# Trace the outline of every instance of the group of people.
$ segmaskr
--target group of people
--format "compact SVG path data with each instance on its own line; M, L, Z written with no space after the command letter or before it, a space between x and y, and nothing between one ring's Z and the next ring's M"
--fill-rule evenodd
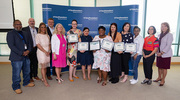
M91 69L98 69L98 73L97 84L102 82L102 86L105 86L107 84L107 80L108 74L110 78L109 81L114 84L119 82L120 79L123 83L128 80L129 68L129 61L131 61L133 66L133 73L134 77L130 81L131 84L136 84L138 81L138 65L142 56L143 56L143 65L145 78L140 84L146 84L150 85L152 82L152 68L155 58L155 54L157 54L157 59L156 64L158 68L158 77L154 82L160 82L159 86L163 86L165 82L165 78L167 74L167 69L170 69L170 65L171 61L172 53L171 45L173 40L173 37L170 31L169 23L165 22L161 24L161 33L158 38L155 36L156 30L154 26L150 26L148 30L148 35L144 40L139 34L141 29L136 25L133 30L134 35L130 32L131 28L130 23L126 22L122 27L122 31L117 33L118 27L116 23L111 23L108 35L106 35L106 28L103 26L99 26L98 31L99 35L96 35L94 38L88 34L90 30L88 27L84 27L83 31L77 28L77 20L72 20L72 26L70 30L66 33L63 25L59 23L54 26L54 19L50 18L48 20L48 27L44 22L40 23L39 28L35 28L35 20L31 17L28 22L29 26L22 28L21 20L15 20L13 24L14 30L8 32L7 37L7 41L8 45L11 50L10 57L12 68L12 80L13 82L12 87L14 91L18 94L22 93L22 90L20 88L20 84L21 80L20 75L21 69L23 73L23 86L34 87L33 79L42 81L46 87L50 86L47 81L46 76L50 80L52 80L50 69L50 65L54 66L53 67L53 75L57 75L56 80L60 84L64 81L61 77L61 69L66 67L68 64L69 68L69 81L72 82L75 80L73 78L80 79L76 74L76 69L77 65L81 65L82 69L82 76L84 80L91 80ZM78 36L79 42L86 42L99 41L102 43L103 40L114 41L112 42L136 43L137 47L137 52L127 52L121 51L115 52L113 48L111 52L107 50L100 48L102 49L91 51L86 51L82 50L78 51L77 43L68 43L68 34L77 34ZM41 69L42 79L37 76L37 67L39 63ZM86 65L88 73L86 77Z

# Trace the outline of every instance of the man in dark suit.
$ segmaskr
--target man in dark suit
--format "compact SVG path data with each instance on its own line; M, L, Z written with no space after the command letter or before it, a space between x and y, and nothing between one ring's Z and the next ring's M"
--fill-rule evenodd
M33 76L35 80L40 80L40 78L38 76L38 63L37 56L36 51L37 53L37 48L35 40L35 37L38 32L38 28L36 27L35 26L35 20L33 18L29 18L28 22L29 26L23 28L22 30L28 32L26 33L30 34L31 40L32 51L29 53L30 63L30 79L31 77L30 82L34 82L33 78Z
M50 38L50 41L52 36L52 35L54 31L54 19L53 18L49 18L48 21L47 31ZM49 66L47 69L47 78L50 80L52 80L50 68ZM51 51L50 57L50 61L51 65L52 65L52 53ZM51 68L54 69L52 71L53 75L56 75L55 71L55 67ZM51 66L51 67L52 67L52 66Z
M29 36L30 35L23 31L22 30L22 25L20 20L15 20L13 24L14 29L13 30L8 32L7 35L7 43L11 51L10 54L9 60L11 61L12 69L12 82L13 80L12 86L13 90L18 94L22 93L22 90L20 88L21 76L20 78L21 69L22 71L24 80L23 81L23 86L28 87L33 87L34 85L34 83L30 83L30 61L28 55L32 48L31 47L31 43Z

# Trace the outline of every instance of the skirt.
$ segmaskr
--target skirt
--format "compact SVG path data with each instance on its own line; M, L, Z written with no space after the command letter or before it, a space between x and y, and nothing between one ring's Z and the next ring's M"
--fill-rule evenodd
M170 69L171 59L171 57L164 58L160 57L157 57L156 66L159 68L166 69Z

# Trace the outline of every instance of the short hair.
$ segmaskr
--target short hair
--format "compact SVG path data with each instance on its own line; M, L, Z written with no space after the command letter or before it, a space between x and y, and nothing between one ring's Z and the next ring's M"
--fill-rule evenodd
M101 29L104 29L102 30L106 31L106 28L103 26L99 26L98 31Z
M47 19L49 20L53 20L54 22L54 19L52 18Z
M88 29L89 32L89 28L88 27L84 27L83 31L87 29Z
M161 25L163 24L164 25L168 28L166 32L167 33L171 32L170 31L170 27L168 23L167 22L163 22ZM162 34L162 29L161 32Z
M140 32L142 30L137 26L135 26L133 30L138 29L139 29Z
M157 33L156 32L156 28L153 26L150 26L148 29L147 33L149 34L149 31L150 27L154 28L153 29L153 34Z
M123 24L122 30L124 33L124 29L125 25L129 24L129 28L128 32L130 32L131 28L131 27L130 23L126 22Z
M14 19L13 25L14 25L16 21L22 22L18 19L16 19L15 21Z

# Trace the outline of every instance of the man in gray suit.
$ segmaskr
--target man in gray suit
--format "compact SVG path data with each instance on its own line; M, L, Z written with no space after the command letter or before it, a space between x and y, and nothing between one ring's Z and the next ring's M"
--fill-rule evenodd
M30 61L28 56L30 51L32 50L31 45L29 37L29 34L25 33L27 32L22 31L22 25L20 20L15 20L13 24L14 29L13 30L8 32L7 35L7 43L11 51L10 54L9 60L11 61L12 69L12 82L13 80L12 86L13 90L18 94L22 93L22 89L21 91L20 87L21 78L20 75L22 69L23 77L23 86L28 87L32 87L36 85L34 83L30 83Z

